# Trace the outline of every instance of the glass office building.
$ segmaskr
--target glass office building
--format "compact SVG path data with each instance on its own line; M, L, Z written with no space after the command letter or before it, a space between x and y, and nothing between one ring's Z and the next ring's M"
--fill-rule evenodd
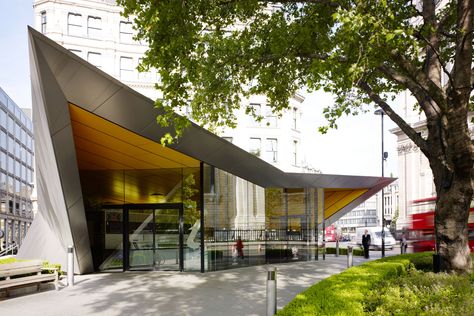
M20 245L32 221L33 217L31 195L33 187L33 143L32 124L31 120L13 101L0 87L0 231L0 249L4 249L15 244Z
M20 251L20 257L39 257L66 265L67 245L73 245L76 256L75 272L145 270L199 271L205 272L259 264L317 259L318 236L325 223L334 221L394 180L389 178L286 173L227 141L192 123L177 142L165 147L160 144L160 139L174 128L158 126L155 116L161 112L154 107L154 102L107 75L36 31L30 29L35 136L39 210L31 229ZM237 239L243 242L243 251L238 253Z

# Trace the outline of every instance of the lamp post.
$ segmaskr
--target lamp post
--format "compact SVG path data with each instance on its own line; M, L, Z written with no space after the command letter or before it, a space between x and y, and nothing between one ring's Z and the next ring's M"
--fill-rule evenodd
M380 115L381 117L381 163L382 177L384 177L384 163L388 156L388 155L389 154L384 151L384 118L385 112L381 109L379 109L374 112L375 115ZM382 252L381 254L382 258L385 257L385 233L384 231L385 227L384 206L384 190L382 187L381 194L382 198L381 201L381 205L382 227Z

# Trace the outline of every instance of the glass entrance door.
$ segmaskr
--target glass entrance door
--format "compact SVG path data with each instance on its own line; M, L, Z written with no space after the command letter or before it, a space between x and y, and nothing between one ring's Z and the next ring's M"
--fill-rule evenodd
M135 205L127 206L125 210L128 216L126 216L128 220L125 231L126 235L124 239L129 241L124 247L128 253L127 260L128 261L124 267L125 270L168 270L183 271L183 213L181 204L154 204L152 205L146 205L150 208Z
M180 215L177 209L155 209L155 269L164 270L180 270L180 244L182 244L182 236L180 226Z
M151 269L154 267L155 237L154 213L154 209L128 209L129 221L128 225L129 229L128 235L129 249L129 266L130 270Z

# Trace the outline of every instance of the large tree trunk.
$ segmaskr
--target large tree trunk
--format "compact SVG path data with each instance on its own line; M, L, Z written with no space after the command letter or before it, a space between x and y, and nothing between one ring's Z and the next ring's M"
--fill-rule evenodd
M437 194L435 224L437 253L441 256L441 269L446 272L467 273L472 272L472 266L468 238L468 228L469 210L473 194L472 178L473 174L473 147L468 128L467 106L459 106L460 99L451 101L459 104L452 104L445 117L441 117L439 121L428 125L430 150L429 159L434 178Z
M471 182L464 179L459 179L455 176L452 180L450 188L442 191L437 200L435 221L436 229L437 252L441 258L441 269L447 272L466 273L470 273L472 270L470 251L468 243L468 226L469 208L472 195Z

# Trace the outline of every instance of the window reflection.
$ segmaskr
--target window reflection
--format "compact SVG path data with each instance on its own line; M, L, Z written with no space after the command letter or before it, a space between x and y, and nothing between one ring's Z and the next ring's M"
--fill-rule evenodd
M314 259L316 248L316 221L314 201L315 190L291 189L286 190L269 188L265 189L231 174L207 165L204 170L204 217L205 227L204 231L205 245L205 271L220 270L260 264ZM237 241L240 237L243 242L243 259L238 253Z

